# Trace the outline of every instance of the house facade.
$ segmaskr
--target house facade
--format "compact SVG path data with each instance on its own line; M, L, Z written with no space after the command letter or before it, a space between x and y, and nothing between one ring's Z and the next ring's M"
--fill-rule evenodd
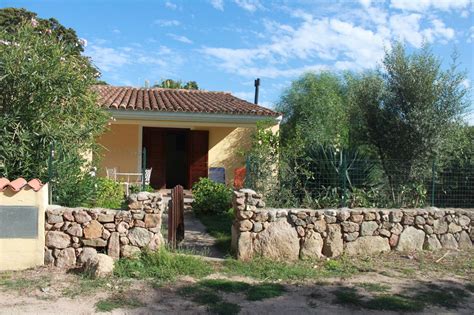
M178 184L188 189L201 177L208 177L210 172L217 172L229 186L233 183L235 169L245 166L244 152L251 145L251 135L258 121L267 120L272 122L274 131L279 129L280 114L271 110L240 99L228 93L177 89L117 87L104 85L96 87L99 97L99 104L110 112L111 122L108 130L100 138L98 142L103 146L103 154L100 158L101 174L105 174L105 169L115 169L120 173L134 173L141 172L142 160L145 160L146 168L152 168L150 184L155 189L171 188Z

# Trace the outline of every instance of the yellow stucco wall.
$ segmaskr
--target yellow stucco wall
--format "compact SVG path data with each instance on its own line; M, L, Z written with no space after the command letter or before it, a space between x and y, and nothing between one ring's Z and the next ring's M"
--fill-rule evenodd
M244 154L251 144L251 135L254 129L255 128L249 128L216 127L204 128L204 129L209 131L209 151L208 155L209 163L209 167L221 167L225 168L226 176L226 184L233 185L234 171L237 168L245 166L245 158Z
M119 172L138 172L141 159L141 152L137 150L141 145L142 126L158 127L163 128L183 128L195 130L209 130L209 153L208 155L209 167L224 167L226 171L226 182L229 186L233 184L234 170L239 167L245 166L245 158L243 153L251 146L251 135L255 129L255 126L241 127L229 127L194 125L190 125L189 123L169 122L161 124L156 122L151 125L144 122L143 125L138 122L127 124L120 123L111 125L109 130L99 139L99 143L104 147L104 151L100 165L101 165L100 175L105 175L105 168L109 168L116 167ZM272 130L277 131L280 125L275 125Z
M140 126L133 124L112 124L109 128L98 140L99 144L103 145L102 154L100 157L100 166L99 175L105 176L105 168L117 168L117 172L138 172L140 168L141 155L141 149L139 152L139 142Z
M0 238L0 270L20 270L42 265L44 264L44 257L45 235L44 227L45 209L48 203L48 186L46 184L37 192L29 188L25 188L16 193L8 188L4 191L0 193L0 205L38 206L38 237L35 239L24 239L14 238L4 239Z

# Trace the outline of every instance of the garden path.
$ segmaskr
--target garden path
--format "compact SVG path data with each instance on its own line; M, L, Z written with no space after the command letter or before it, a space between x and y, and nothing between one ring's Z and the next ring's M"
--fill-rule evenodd
M185 211L184 219L185 233L185 237L183 241L178 246L183 249L192 251L192 253L202 256L217 258L224 258L224 254L216 248L216 244L217 240L206 232L206 228L194 215L191 211Z

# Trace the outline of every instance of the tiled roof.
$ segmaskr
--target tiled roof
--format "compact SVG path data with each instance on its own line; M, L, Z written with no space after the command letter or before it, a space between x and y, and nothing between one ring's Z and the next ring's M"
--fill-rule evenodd
M41 181L38 179L33 179L27 182L26 180L22 178L18 178L12 181L10 181L6 178L1 177L3 178L0 178L0 191L3 191L9 188L14 191L17 192L24 188L29 187L35 191L36 191L40 190L43 185Z
M140 110L170 112L187 112L250 115L276 117L281 114L264 107L245 101L225 92L213 92L198 90L151 88L117 87L106 85L98 85L94 87L99 92L99 104L106 108L113 109Z

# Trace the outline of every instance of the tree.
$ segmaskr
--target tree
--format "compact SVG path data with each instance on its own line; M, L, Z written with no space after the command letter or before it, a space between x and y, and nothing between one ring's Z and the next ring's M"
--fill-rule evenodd
M27 10L22 8L5 8L0 10L0 29L8 33L12 34L18 31L22 24L33 21L36 25L36 30L38 31L51 33L51 36L65 44L65 48L75 54L80 55L84 49L84 42L78 38L74 29L66 27L59 23L59 21L53 18L46 19L38 18L36 13Z
M292 83L290 88L285 92L277 106L277 110L282 112L284 119L281 124L282 144L287 145L295 142L296 138L302 138L305 146L310 146L314 144L324 144L340 146L348 145L348 118L344 83L341 77L328 72L323 72L318 74L312 73L308 73Z
M351 100L360 111L363 124L362 129L366 142L375 148L389 181L390 187L395 190L409 182L420 182L431 167L433 158L442 159L443 148L451 141L450 134L461 123L461 119L467 105L466 98L467 92L462 83L465 78L464 73L458 71L455 56L449 69L443 70L439 59L435 57L427 46L409 55L402 44L396 43L390 52L386 53L381 69L364 74L352 85Z
M177 81L170 79L164 79L158 84L154 83L153 87L163 88L176 89L180 89L197 90L199 89L198 84L194 81L189 81L183 84L183 82L179 80Z
M28 23L21 26L13 33L0 29L0 117L0 127L2 138L0 145L0 175L10 178L22 177L29 178L39 178L44 181L49 181L48 166L51 144L53 144L56 151L54 166L56 181L53 190L56 202L68 205L78 205L85 201L91 188L84 185L88 180L89 165L85 155L96 150L95 139L105 129L108 116L97 104L97 96L90 87L95 83L97 73L89 63L74 51L68 48L68 44L57 40L54 35L44 32Z

